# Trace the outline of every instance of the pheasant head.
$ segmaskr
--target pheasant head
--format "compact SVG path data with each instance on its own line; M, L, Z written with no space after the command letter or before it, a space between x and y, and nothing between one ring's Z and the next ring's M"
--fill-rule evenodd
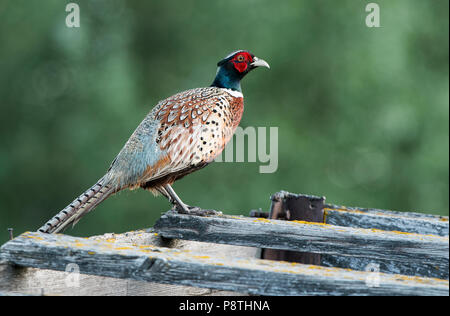
M217 63L218 68L216 76L211 86L230 89L232 90L241 91L240 81L244 76L252 70L258 67L263 67L270 68L269 64L265 61L255 56L251 53L247 51L243 50L239 50L232 53Z

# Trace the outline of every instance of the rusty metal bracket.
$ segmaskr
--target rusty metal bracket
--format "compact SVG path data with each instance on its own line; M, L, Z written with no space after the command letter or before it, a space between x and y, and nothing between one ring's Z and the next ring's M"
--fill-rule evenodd
M270 213L264 213L260 211L251 211L250 216L281 220L315 222L324 223L324 213L325 197L321 197L299 194L294 194L283 191L280 191L271 196L271 202L272 200ZM300 252L274 249L261 249L261 258L265 259L282 261L297 262L307 264L321 265L321 258L320 254L314 253Z

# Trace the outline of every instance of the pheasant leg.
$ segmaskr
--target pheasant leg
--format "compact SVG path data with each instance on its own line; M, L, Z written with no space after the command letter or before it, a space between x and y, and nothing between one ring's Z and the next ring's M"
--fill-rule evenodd
M170 184L166 184L165 186L164 184L164 189L168 196L169 201L174 205L174 208L178 213L183 214L202 216L213 215L222 215L222 212L217 211L213 210L205 210L198 207L193 207L186 204L181 200L173 189Z

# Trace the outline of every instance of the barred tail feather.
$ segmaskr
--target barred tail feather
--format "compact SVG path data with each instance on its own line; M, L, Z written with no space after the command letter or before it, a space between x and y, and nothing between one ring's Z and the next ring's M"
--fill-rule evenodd
M76 199L48 221L37 231L47 233L57 233L62 231L67 228L67 225L71 224L75 225L83 216L93 209L100 203L115 192L112 187L107 185L105 182L105 177L103 177L94 185L82 194Z

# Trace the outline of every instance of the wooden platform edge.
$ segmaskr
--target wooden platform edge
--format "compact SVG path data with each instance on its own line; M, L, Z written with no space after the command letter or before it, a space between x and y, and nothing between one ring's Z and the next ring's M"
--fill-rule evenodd
M449 224L448 217L413 213L406 213L373 209L352 208L340 206L326 205L324 211L325 223L338 226L354 227L372 229L379 229L389 231L397 231L413 233L425 235L430 234L444 237L449 235Z
M352 207L330 204L325 202L325 197L302 194L298 194L285 191L279 191L271 196L272 203L282 201L286 206L290 201L294 201L298 199L306 199L310 201L312 205L316 205L316 201L322 201L324 213L324 223L340 226L363 228L371 228L392 231L398 231L421 234L430 234L442 236L449 236L449 216L436 215L416 212L404 212L372 208ZM265 212L254 210L257 214L264 214ZM267 212L265 218L269 213Z
M435 270L436 275L448 275L449 260L449 241L448 236L426 235L374 229L366 229L331 225L327 224L296 221L270 220L265 218L251 218L240 216L220 216L208 217L188 216L168 211L158 220L154 227L163 237L247 246L265 248L312 252L349 258L363 258L370 261L392 262L398 265L415 265L428 267Z
M444 280L358 271L246 258L245 259L215 256L205 256L201 253L147 245L134 246L130 244L80 238L63 235L55 235L27 232L4 244L0 249L0 259L4 262L21 266L64 271L69 263L78 265L80 273L94 275L161 283L185 285L263 295L448 295L448 281Z
M448 266L449 250L449 236L425 235L395 231L387 231L330 225L330 224L296 221L272 220L261 218L252 218L241 216L211 216L205 217L184 215L169 211L162 215L153 228L164 237L186 239L208 242L234 244L236 245L324 253L370 257L382 257L400 261L411 260L421 263L430 259L434 263Z

